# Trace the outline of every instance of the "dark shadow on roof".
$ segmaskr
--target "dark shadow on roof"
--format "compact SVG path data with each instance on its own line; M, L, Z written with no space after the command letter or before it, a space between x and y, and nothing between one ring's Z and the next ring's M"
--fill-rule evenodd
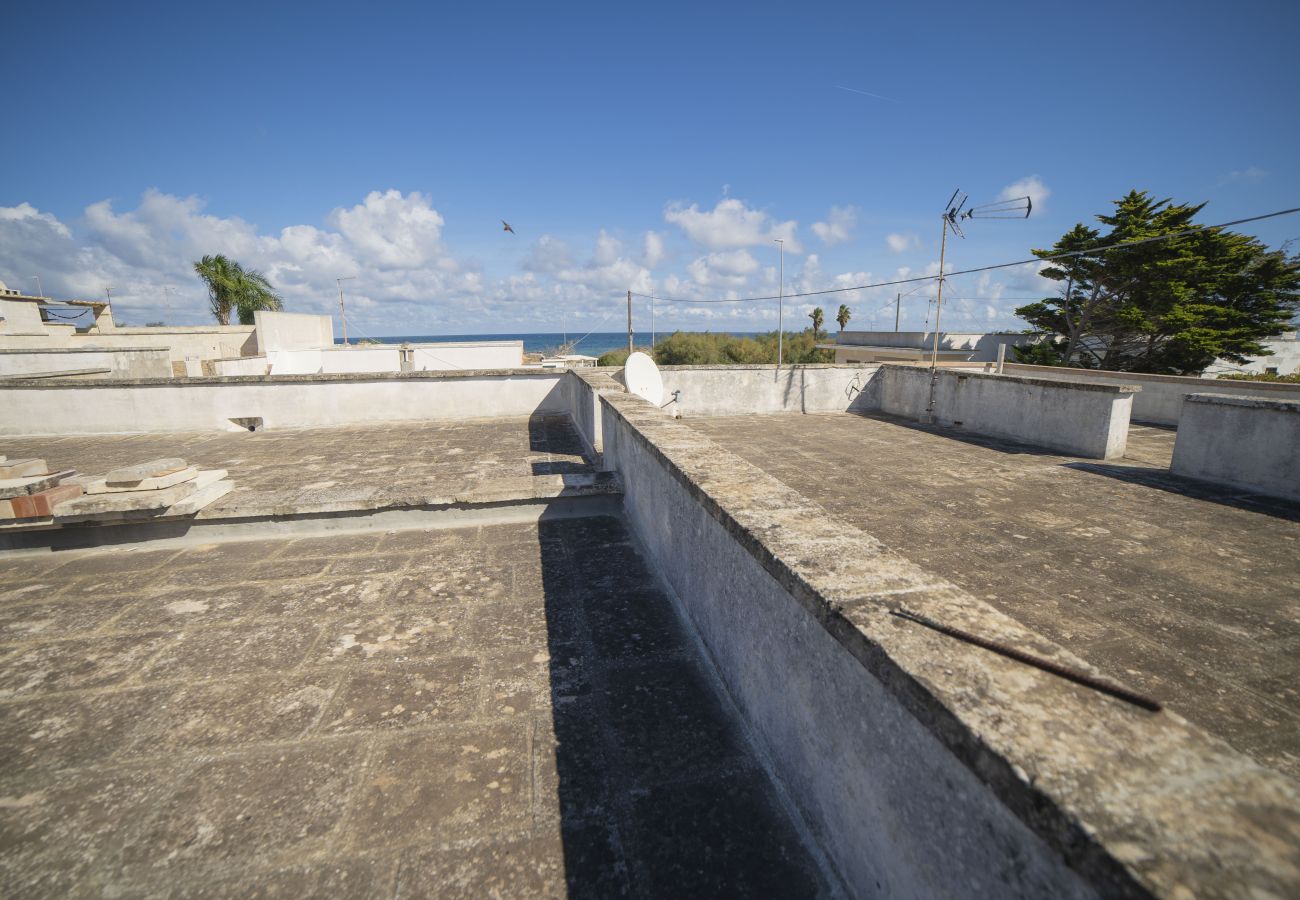
M1300 523L1300 504L1227 486L1176 475L1164 469L1142 466L1080 461L1061 464L1066 468L1089 472L1195 499L1271 516Z
M824 882L687 637L668 598L657 587L620 520L611 517L541 520L539 534L550 661L551 733L539 722L537 739L555 742L554 770L538 775L537 791L557 791L566 878L569 897L825 896Z

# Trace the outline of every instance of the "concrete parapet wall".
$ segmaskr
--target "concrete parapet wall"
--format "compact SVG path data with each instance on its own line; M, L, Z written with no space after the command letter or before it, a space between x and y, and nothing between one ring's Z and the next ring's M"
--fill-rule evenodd
M863 391L878 367L874 365L841 365L819 364L782 367L779 371L773 366L666 366L660 368L667 401L674 390L682 391L676 408L682 417L741 415L788 412L837 412L868 407L872 403Z
M1003 437L1083 457L1110 459L1123 456L1135 388L1122 385L1058 382L1033 378L939 369L934 387L933 419L940 424L958 426L976 434ZM880 411L921 420L925 416L930 398L932 374L928 368L884 364L873 380L873 392Z
M1176 474L1221 483L1300 502L1300 402L1213 394L1190 394L1185 399L1174 448L1171 471Z
M261 418L266 428L353 424L367 422L504 417L567 413L568 406L559 388L563 373L488 370L437 374L303 376L181 379L135 381L123 384L61 381L6 382L0 389L0 435L93 434L240 429L231 419Z
M1300 384L1257 382L1240 382L1221 379L1111 372L1073 368L1028 365L1007 363L1004 367L1005 373L1049 380L1070 381L1088 384L1134 385L1142 390L1133 397L1132 418L1136 421L1176 426L1180 424L1184 400L1188 394L1203 392L1245 397L1260 397L1300 402Z
M256 350L259 354L267 354L273 351L330 348L334 346L332 317L327 315L299 314L273 311L257 310L254 315Z
M1300 795L1295 784L1168 713L1151 714L893 617L888 610L900 606L1088 671L1087 664L955 587L936 579L690 428L633 396L609 390L600 396L605 464L617 470L625 486L625 512L644 551L667 585L784 789L854 896L941 897L1227 896L1294 895L1300 888Z
M172 371L168 351L162 348L123 348L110 350L54 349L0 350L0 376L14 376L85 369L109 369L107 373L96 374L94 378L115 380L171 377Z

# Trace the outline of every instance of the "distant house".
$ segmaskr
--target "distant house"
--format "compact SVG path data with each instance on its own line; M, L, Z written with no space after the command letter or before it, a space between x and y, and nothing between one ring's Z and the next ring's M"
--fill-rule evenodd
M850 363L918 361L931 359L934 343L934 333L919 331L844 331L837 334L835 342L818 344L819 349L834 350L836 363ZM971 332L939 332L938 360L942 362L990 362L996 360L998 346L1029 346L1041 340L1041 336L1016 332L975 333Z

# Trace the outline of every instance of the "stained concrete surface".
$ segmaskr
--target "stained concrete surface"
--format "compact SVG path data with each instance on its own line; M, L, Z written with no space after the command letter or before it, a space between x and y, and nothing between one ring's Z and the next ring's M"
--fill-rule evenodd
M580 439L566 416L381 423L357 426L261 430L257 432L184 432L153 434L0 438L0 452L12 458L41 457L53 468L76 468L81 474L102 475L111 469L164 457L178 457L206 469L226 469L235 489L203 510L203 518L276 514L333 508L372 509L449 498L494 485L513 487L513 492L526 495L528 479L558 480L554 476L588 475L595 470L584 457Z
M787 415L686 419L695 428L929 571L950 580L1100 667L1105 673L1150 695L1258 760L1294 777L1300 775L1300 533L1300 511L1295 506L1171 476L1167 469L1174 431L1134 425L1126 459L1102 463L963 434L960 430L924 427L891 416Z
M593 518L451 530L373 532L282 540L6 557L0 573L0 894L15 896L767 896L825 896L827 886L676 619L617 519Z

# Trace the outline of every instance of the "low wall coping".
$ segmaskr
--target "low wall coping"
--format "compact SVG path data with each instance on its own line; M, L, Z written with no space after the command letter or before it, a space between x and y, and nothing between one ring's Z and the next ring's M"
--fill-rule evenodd
M1141 392L1141 386L1128 384L1092 383L1051 379L963 370L939 369L941 376L961 379L970 378L996 380L1003 382L1007 381L1051 389L1078 390L1120 394ZM927 373L925 368L884 363L891 370L906 371L914 373Z
M1240 385L1243 390L1283 391L1300 392L1300 384L1275 382L1253 381L1225 378L1218 379L1188 376L1125 372L1060 366L1038 366L1029 364L1006 362L1003 369L1008 369L1059 372L1083 379L1128 379L1135 383L1152 382L1185 385L1189 390L1221 388Z
M222 386L245 384L297 384L353 382L501 378L542 378L557 380L564 373L554 370L518 368L518 369L445 370L398 373L356 373L207 376L176 378L142 378L107 381L73 381L53 382L49 380L7 382L6 387L58 389L63 388L92 388Z
M1266 398L1210 393L1194 393L1186 396L1183 402L1267 409L1280 412L1300 412L1300 401L1284 400L1277 400Z
M156 353L167 353L169 348L153 346L141 346L139 347L77 347L55 348L5 349L0 349L1 355L55 354L113 353L147 352Z
M910 563L864 532L847 528L806 497L635 395L607 392L599 400L628 426L628 432L770 576L1022 821L1106 896L1183 895L1191 884L1208 896L1248 896L1253 888L1287 894L1300 887L1293 849L1300 840L1300 790L1294 781L1259 764L1176 715L1144 712L1027 666L907 624L889 613L899 605L1096 674L1093 666L973 596Z

